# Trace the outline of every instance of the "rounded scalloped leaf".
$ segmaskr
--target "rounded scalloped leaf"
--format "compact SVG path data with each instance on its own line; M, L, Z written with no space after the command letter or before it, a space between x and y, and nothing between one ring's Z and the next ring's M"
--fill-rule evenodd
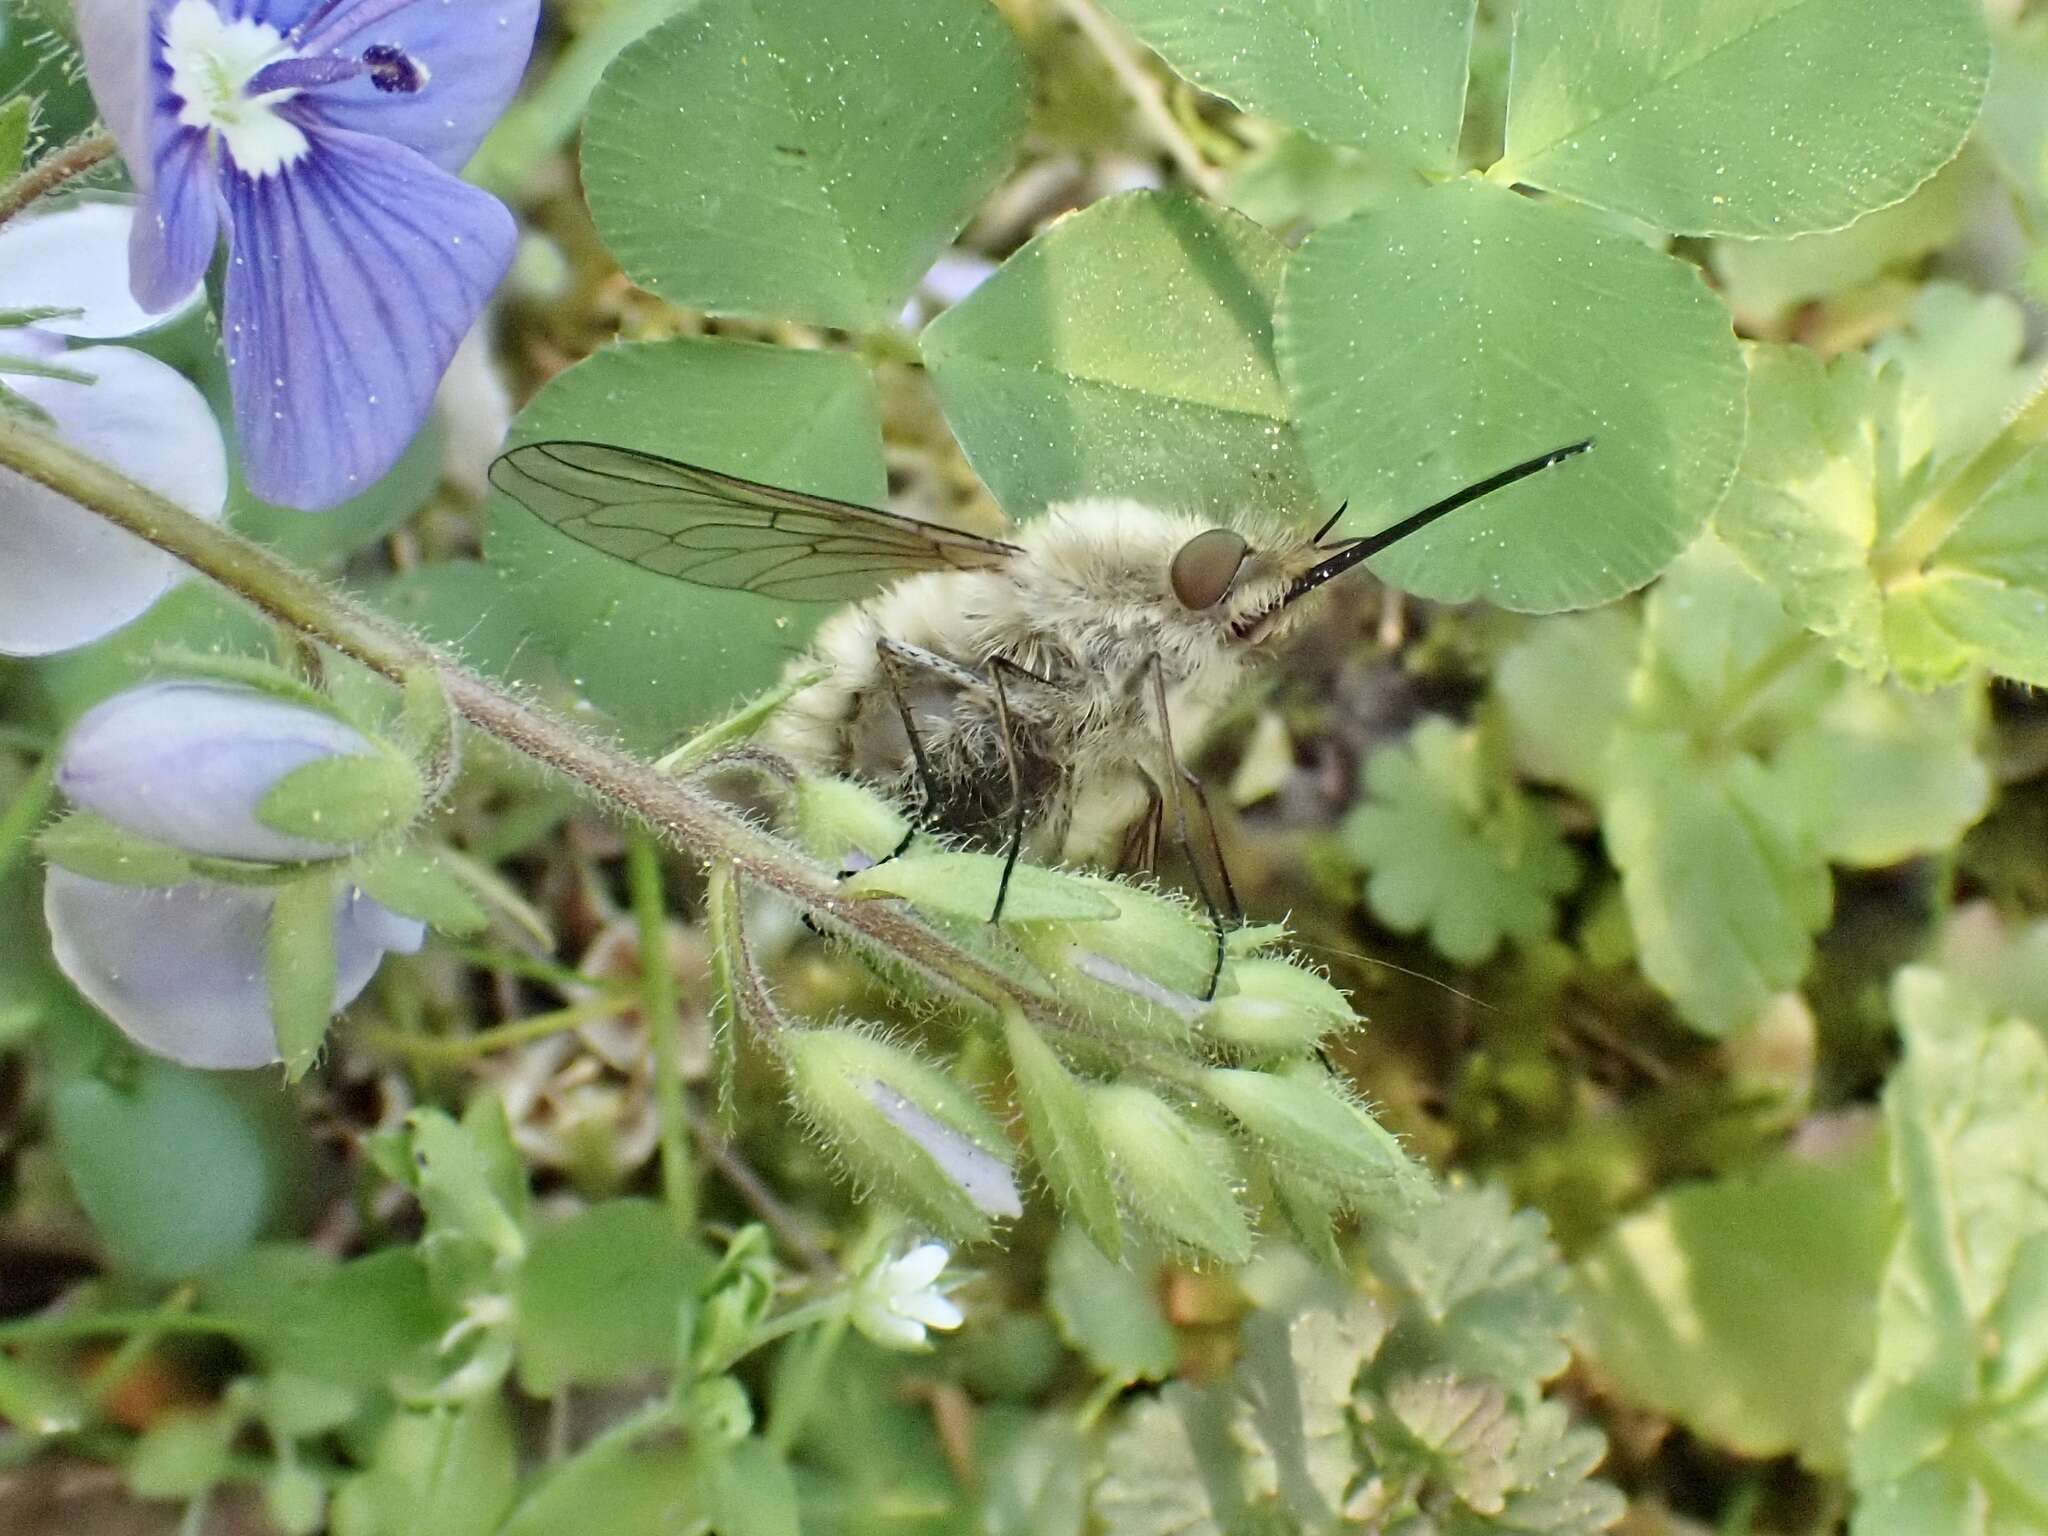
M1362 3L1358 0L1276 0L1234 5L1205 0L1105 0L1105 6L1188 80L1251 111L1293 124L1328 142L1359 145L1391 160L1439 170L1452 168L1463 121L1475 6L1472 0L1432 0L1406 4Z
M925 330L921 348L949 422L973 466L1013 518L1029 516L1051 504L1090 496L1128 496L1162 505L1223 515L1249 509L1302 519L1316 506L1273 358L1272 314L1286 260L1286 250L1259 226L1230 211L1174 195L1136 193L1110 198L1059 221L1011 257L993 277Z
M1025 125L1028 87L1021 52L999 13L981 0L707 0L650 31L618 55L593 95L584 137L583 170L587 199L603 239L635 281L672 302L707 310L862 329L892 321L924 272L1010 165Z
M643 571L559 535L501 492L488 503L487 559L500 580L489 625L510 609L530 637L527 654L512 659L524 675L538 672L532 650L537 647L589 702L629 723L637 738L664 741L770 683L831 607L816 603L793 604L688 584ZM878 408L869 369L853 355L783 349L709 338L609 347L549 381L514 425L512 444L561 438L596 440L654 452L770 483L877 506L887 497Z
M1594 449L1484 499L1390 549L1371 565L1384 581L1421 596L1452 602L1482 598L1518 611L1544 612L1600 605L1645 584L1692 542L1724 495L1739 459L1744 427L1745 367L1726 312L1693 269L1578 209L1540 203L1469 177L1357 216L1310 236L1290 265L1277 316L1278 357L1307 457L1328 502L1351 504L1339 534L1364 535L1519 462L1590 437Z
M1607 207L1679 233L1777 237L1843 227L1863 214L1902 200L1958 152L1980 109L1989 77L1989 46L1976 0L1735 0L1521 0L1516 13L1505 158L1490 174Z

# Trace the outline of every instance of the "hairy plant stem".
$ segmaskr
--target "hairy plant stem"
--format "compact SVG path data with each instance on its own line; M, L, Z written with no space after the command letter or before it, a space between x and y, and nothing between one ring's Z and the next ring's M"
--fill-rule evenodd
M1073 1028L1049 999L951 942L902 906L846 895L833 875L705 790L575 729L551 712L516 696L258 545L191 514L18 418L0 412L0 464L36 481L164 551L266 614L402 685L409 671L431 669L455 713L473 726L572 782L609 808L707 861L732 865L748 878L843 926L857 938L891 952L942 992L1000 1011L1006 1003L1054 1029Z
M1873 560L1873 570L1881 586L1915 577L1995 485L2025 457L2048 438L2048 385L2044 385L1995 437L1920 503Z
M4 224L47 195L111 158L118 150L111 133L100 132L82 137L45 156L0 191L0 226Z
M658 842L644 831L630 834L627 847L628 884L638 935L643 1022L653 1052L663 1194L679 1235L686 1240L694 1235L697 1222L697 1180L690 1149L690 1120L681 1062L681 1016L668 942L666 898Z

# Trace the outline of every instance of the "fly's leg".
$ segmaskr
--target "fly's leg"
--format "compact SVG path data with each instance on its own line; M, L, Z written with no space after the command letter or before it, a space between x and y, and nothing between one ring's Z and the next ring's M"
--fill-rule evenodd
M1012 875L1021 855L1026 811L1015 733L1015 724L1004 679L1006 673L1038 686L1057 688L1061 685L1002 655L995 655L988 662L989 679L992 685L997 725L1011 797L1010 801L1004 865L994 906L989 919L992 924L1000 921Z
M1182 789L1185 784L1196 796L1206 818L1210 812L1207 798L1198 778L1182 765L1173 741L1162 657L1156 651L1148 662L1163 751L1168 796L1176 830L1176 841L1188 862L1198 894L1214 929L1216 945L1211 973L1203 995L1204 1002L1214 997L1226 955L1226 926L1190 837ZM1210 817L1210 840L1218 861L1218 867L1234 916L1238 911L1234 889L1221 858L1220 838Z
M1156 782L1141 770L1136 770L1146 795L1146 806L1125 836L1120 848L1116 872L1120 874L1133 869L1150 870L1156 868L1164 814L1164 798Z
M1010 794L1005 855L996 898L988 920L992 924L999 922L1007 897L1008 888L1021 852L1023 838L1025 805L1014 733L1014 724L1003 676L1000 657L990 667L998 732Z
M876 654L907 738L918 783L921 802L900 842L880 863L901 856L908 849L920 827L929 827L939 802L936 779L905 688L905 676L917 673L939 676L952 683L979 686L980 679L931 652L884 637L877 639Z

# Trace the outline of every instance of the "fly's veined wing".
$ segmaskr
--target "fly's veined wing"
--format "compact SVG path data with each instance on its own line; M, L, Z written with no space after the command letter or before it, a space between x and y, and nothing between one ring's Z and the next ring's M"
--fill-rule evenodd
M577 540L648 571L707 586L748 591L794 601L843 601L867 595L894 577L921 571L999 567L1018 551L1012 545L883 511L760 484L627 448L588 442L552 441L515 447L494 461L491 482L548 524Z

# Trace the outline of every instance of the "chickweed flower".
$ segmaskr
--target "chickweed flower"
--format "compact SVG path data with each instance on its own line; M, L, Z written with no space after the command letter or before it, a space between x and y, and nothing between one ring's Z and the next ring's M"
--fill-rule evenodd
M871 1268L857 1281L850 1316L855 1327L874 1342L893 1349L921 1349L928 1345L928 1328L951 1332L964 1322L964 1312L944 1294L939 1281L951 1255L945 1245L931 1241Z
M123 339L158 324L129 293L128 253L135 210L122 204L83 203L53 214L16 219L0 231L0 311L67 310L31 324L0 327L0 386L40 413L60 439L211 522L222 516L228 488L227 462L219 428L199 391L166 364L128 347L72 344ZM141 615L179 578L174 559L13 471L0 470L0 655L45 655L93 642ZM196 283L170 298L171 310L186 308L199 297ZM75 378L20 371L22 365L70 370Z
M513 257L515 224L501 204L453 175L474 150L516 87L532 45L540 0L76 0L80 34L93 92L143 198L133 246L134 294L147 309L163 308L204 274L223 236L229 249L223 319L238 433L250 488L263 499L309 509L329 508L363 490L393 465L427 417L438 381Z

